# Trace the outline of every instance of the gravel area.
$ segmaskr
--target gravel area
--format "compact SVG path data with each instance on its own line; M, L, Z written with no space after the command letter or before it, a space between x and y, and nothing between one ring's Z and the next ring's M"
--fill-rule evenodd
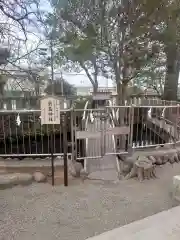
M172 176L180 173L180 164L175 163L174 165L166 165L157 169L157 174L160 178L153 180L145 181L141 183L134 179L117 183L106 181L88 181L67 187L57 186L53 188L47 184L36 184L24 187L17 187L0 191L0 240L82 240L87 238L140 219L172 207L172 202L170 196L170 191L172 183Z

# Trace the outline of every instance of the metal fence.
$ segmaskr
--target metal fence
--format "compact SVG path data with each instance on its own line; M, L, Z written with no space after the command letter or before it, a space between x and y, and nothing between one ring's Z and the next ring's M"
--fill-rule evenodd
M70 132L71 128L71 120L70 111L63 110L61 113L61 121L59 125L46 125L42 126L40 121L40 110L0 110L0 156L9 157L20 157L31 156L31 157L49 156L53 150L53 155L63 155L64 148L63 143L63 133L65 133L68 142L72 141Z
M133 112L134 116L132 126L131 125L132 131L132 147L136 149L137 148L143 148L159 146L163 145L166 143L172 144L178 142L180 138L179 132L180 128L180 107L177 103L173 105L167 105L168 102L166 102L166 105L145 105L147 106L137 105L129 106L129 108L134 109ZM121 116L123 115L121 106L111 106L114 112L113 114L115 121L118 121ZM163 101L160 103L163 104Z
M40 110L0 110L0 156L7 157L40 157L49 156L53 150L54 156L63 156L65 147L74 160L82 161L89 158L94 159L102 157L106 155L113 155L127 153L132 147L133 149L159 146L165 143L176 143L180 141L180 109L179 105L170 105L166 102L165 106L160 105L142 106L143 105L115 106L111 105L101 109L89 109L88 101L84 109L69 109L61 111L61 120L60 124L43 126L40 123Z

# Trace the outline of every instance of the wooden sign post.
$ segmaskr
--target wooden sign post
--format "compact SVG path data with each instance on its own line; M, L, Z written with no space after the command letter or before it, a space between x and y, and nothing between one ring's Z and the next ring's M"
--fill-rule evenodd
M41 125L51 125L60 124L60 100L58 97L52 96L46 96L40 100L41 112ZM53 132L51 131L50 139L51 139L50 143L51 157L51 164L52 180L52 184L54 187L54 145Z

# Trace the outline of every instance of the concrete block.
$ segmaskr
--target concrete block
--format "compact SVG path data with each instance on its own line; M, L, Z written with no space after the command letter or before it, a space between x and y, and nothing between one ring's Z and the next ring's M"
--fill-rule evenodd
M172 194L173 200L176 200L180 201L180 175L177 175L173 177L173 181Z
M9 174L1 174L0 177L0 190L3 189L9 188L17 185L27 185L32 183L33 182L33 178L31 174L25 173L11 173Z
M180 238L180 226L179 221L180 211L180 207L176 207L174 208L167 210L169 211L164 211L149 217L143 219L118 228L112 230L101 234L98 236L86 239L87 240L121 240L119 239L126 240L153 240L151 239L160 240L179 240Z

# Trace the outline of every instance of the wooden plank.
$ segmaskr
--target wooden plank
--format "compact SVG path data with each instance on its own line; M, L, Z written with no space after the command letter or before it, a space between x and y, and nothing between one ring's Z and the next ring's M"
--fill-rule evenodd
M77 131L76 134L76 138L79 139L94 139L101 138L101 132L98 131L96 132L80 131Z
M119 127L115 127L110 129L107 129L105 134L110 135L125 135L130 133L130 127L128 126L123 126Z

